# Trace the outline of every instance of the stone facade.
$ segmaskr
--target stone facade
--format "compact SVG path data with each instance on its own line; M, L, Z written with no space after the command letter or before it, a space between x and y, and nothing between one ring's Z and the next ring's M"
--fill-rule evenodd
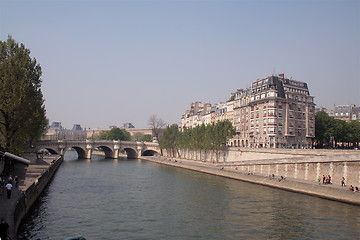
M250 147L259 148L263 147L270 148L311 148L312 144L312 139L315 133L315 105L312 97L309 93L308 87L306 83L286 78L282 74L278 76L270 76L253 82L251 87L246 89L240 89L233 93L230 100L225 103L220 103L213 107L209 104L193 103L190 110L186 111L181 120L181 129L185 128L194 127L203 124L210 124L222 120L228 120L233 123L236 130L236 136L228 142L230 146Z

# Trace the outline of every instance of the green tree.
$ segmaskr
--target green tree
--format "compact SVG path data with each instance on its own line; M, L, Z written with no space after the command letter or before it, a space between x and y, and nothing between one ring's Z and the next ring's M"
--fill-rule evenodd
M167 127L164 131L159 140L159 144L162 149L166 149L167 151L171 153L171 155L175 157L178 155L179 155L178 148L178 143L180 138L180 134L178 125L177 124L173 124L173 125Z
M161 148L167 149L173 153L177 152L179 156L179 149L186 150L194 150L200 152L200 158L206 157L208 151L214 151L218 155L223 152L227 149L227 141L235 134L235 130L233 127L231 122L226 120L227 121L220 121L215 124L209 125L202 125L194 127L195 128L185 129L180 133L176 124L168 127L164 130L163 134L160 139L160 144Z
M48 124L41 87L42 80L41 79L42 72L40 67L35 58L30 58L30 50L25 48L24 44L18 44L10 35L5 42L0 41L0 141L0 147L7 151L19 153L26 147L26 145L39 138L43 134L46 129Z
M139 132L137 132L133 134L132 139L134 141L138 141L151 142L152 140L152 135L150 134L146 134Z
M108 140L116 140L129 141L131 138L131 136L129 132L124 129L116 128L112 128L112 129L108 131L104 131L99 135L99 139Z
M342 120L331 118L327 113L323 111L318 111L315 116L315 140L317 147L343 147L350 146L346 143L351 143L355 147L359 145L360 137L360 122L356 121L346 122Z
M325 111L320 111L315 114L315 139L316 145L317 145L321 147L329 142L330 137L332 136L330 131L329 130L333 124L334 122L334 118L330 117Z
M354 147L359 147L360 139L360 121L352 121L348 123L350 135L349 133L349 142L352 142Z

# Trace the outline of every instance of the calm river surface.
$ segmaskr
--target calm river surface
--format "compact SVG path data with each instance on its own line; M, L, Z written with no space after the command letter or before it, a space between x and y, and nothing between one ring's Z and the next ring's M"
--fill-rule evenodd
M20 230L20 239L50 239L59 240L76 235L82 235L88 240L151 239L167 239L171 240L184 239L360 239L360 207L336 202L219 177L144 161L122 159L116 160L97 157L91 160L76 160L76 152L69 152L50 185L37 203L34 209Z

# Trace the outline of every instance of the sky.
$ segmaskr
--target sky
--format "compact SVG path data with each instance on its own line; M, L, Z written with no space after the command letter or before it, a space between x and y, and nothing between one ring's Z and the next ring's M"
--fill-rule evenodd
M335 105L355 104L360 106L360 0L235 0L231 1L209 0L186 0L109 1L63 0L33 1L0 0L0 41L5 41L10 34L17 42L25 44L42 68L42 90L50 123L56 121L71 129L74 123L86 128L106 128L114 125L120 127L128 121L138 128L147 128L150 115L155 115L169 124L180 123L182 115L192 102L200 101L214 104L228 100L230 95L238 89L250 87L252 81L275 74L283 73L295 80L306 82L317 106L331 108Z

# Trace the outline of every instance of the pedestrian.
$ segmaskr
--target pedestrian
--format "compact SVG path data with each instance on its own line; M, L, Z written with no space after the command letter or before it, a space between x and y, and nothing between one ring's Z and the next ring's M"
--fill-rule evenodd
M345 182L345 178L343 177L342 176L341 185L342 186L346 187Z
M12 187L13 187L10 181L9 181L7 185L6 184L7 194L7 198L10 199L11 195Z
M18 176L15 176L14 180L15 184L15 188L18 188L18 185L19 181Z
M327 183L326 182L326 178L324 174L323 176L323 184Z
M4 190L4 181L0 176L0 195L2 195Z
M4 239L4 240L8 239L9 229L9 225L5 222L4 218L1 218L0 223L0 239Z
M317 180L320 186L320 184L321 179L320 175L317 179Z

